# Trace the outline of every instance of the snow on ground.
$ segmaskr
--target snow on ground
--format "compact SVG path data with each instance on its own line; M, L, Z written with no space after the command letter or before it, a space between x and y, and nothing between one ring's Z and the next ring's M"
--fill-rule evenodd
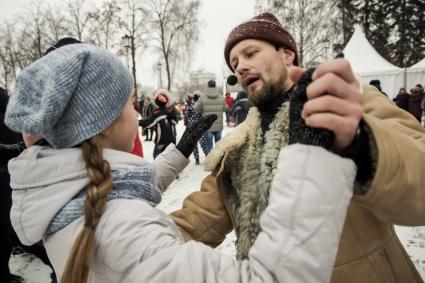
M202 180L208 173L203 171L201 166L196 166L192 155L191 162L180 175L178 178L163 195L162 201L157 207L167 212L171 212L181 207L183 199L192 192L198 190ZM422 277L425 279L425 227L403 227L397 226L396 230L400 239ZM38 283L51 282L50 277L50 268L42 263L39 259L29 254L23 254L12 256L10 261L10 265L12 273L25 277L25 282L32 283ZM221 245L216 249L223 253L234 256L235 252L234 242L236 237L232 232ZM143 141L143 148L146 159L152 160L153 142L147 142ZM178 134L178 139L185 129L180 121L177 128ZM233 129L225 128L223 132L223 136ZM204 158L202 151L199 146L201 163Z

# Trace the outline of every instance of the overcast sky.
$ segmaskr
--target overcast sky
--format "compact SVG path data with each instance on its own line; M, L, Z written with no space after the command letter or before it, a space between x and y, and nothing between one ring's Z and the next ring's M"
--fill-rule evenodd
M227 36L231 29L243 21L248 19L254 15L254 10L255 0L201 0L200 18L203 23L200 29L200 40L195 51L193 61L192 70L197 70L201 69L215 73L220 81L222 65L224 61L223 55L224 43ZM138 81L146 85L156 86L158 79L154 72L153 64L157 61L158 55L154 54L144 54L139 61L141 65L139 68ZM0 0L0 22L20 12L24 6L29 4L32 0ZM55 3L62 0L44 0L48 2ZM100 2L102 0L93 0Z

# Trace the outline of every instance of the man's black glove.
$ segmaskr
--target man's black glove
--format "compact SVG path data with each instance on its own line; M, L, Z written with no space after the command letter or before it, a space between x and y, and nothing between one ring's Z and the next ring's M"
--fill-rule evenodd
M186 158L189 158L195 147L197 143L204 133L210 128L213 123L217 118L218 115L212 114L204 117L194 122L187 127L176 147Z
M330 130L319 128L312 128L306 125L304 120L301 116L301 114L304 104L307 100L306 91L307 87L312 81L311 77L314 71L314 68L310 68L304 73L297 84L293 95L290 101L289 126L289 144L297 143L320 146L329 149L332 147L335 137L334 133Z

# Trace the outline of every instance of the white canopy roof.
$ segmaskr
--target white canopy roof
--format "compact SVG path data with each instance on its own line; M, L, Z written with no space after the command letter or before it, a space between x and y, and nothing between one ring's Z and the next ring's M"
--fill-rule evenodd
M419 83L423 85L425 84L425 58L420 61L409 68L407 69L407 73L406 80L407 80L406 84L408 88L409 89Z
M370 73L379 72L381 73L389 71L400 71L400 68L390 63L381 56L372 46L367 39L360 26L356 26L353 34L343 51L345 57L350 63L355 73L359 74L364 73Z
M410 68L425 68L425 58L423 59L417 63L411 66Z

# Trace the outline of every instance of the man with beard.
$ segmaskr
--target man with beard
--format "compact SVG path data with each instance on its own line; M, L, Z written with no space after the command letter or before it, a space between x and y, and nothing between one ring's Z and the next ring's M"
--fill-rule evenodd
M293 121L289 108L289 101L296 87L294 83L302 72L298 67L298 56L295 41L274 16L267 12L238 25L228 36L224 53L227 64L247 93L254 105L251 109L246 120L223 139L209 155L203 165L212 173L203 180L200 191L193 193L185 199L182 209L171 214L186 240L195 239L216 247L233 228L236 233L236 257L245 260L260 230L260 217L267 205L271 183L275 173L279 150L289 144L288 123L304 123L311 128L326 128L335 135L333 146L329 149L343 156L352 158L358 167L354 195L349 207L333 272L331 282L423 282L395 233L393 225L425 225L425 174L416 168L425 168L425 131L410 114L400 109L370 85L360 86L348 62L343 59L335 59L319 65L312 75L312 81L306 89L307 100L301 110L302 121ZM306 254L306 260L314 260L314 255Z

